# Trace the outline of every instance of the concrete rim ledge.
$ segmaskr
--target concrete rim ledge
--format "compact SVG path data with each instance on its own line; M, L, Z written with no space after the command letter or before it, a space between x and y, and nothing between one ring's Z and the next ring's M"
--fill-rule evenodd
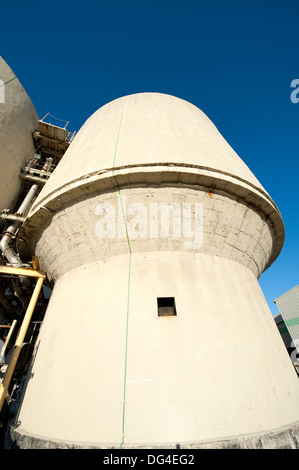
M237 436L196 442L172 443L164 443L160 445L154 444L138 444L124 445L123 449L219 449L299 449L299 421L286 426L265 432L241 435ZM109 443L103 444L71 442L47 439L34 435L20 432L13 426L11 425L10 434L14 447L22 449L119 449L120 443Z
M162 181L166 178L164 173L175 172L187 172L191 174L204 176L212 173L215 180L222 178L227 181L234 180L239 182L239 184L252 191L252 190L270 202L277 212L279 211L276 205L267 192L247 181L233 174L212 168L199 165L184 164L180 164L173 162L162 162L164 163L148 164L143 164L129 165L104 169L84 175L79 178L60 186L48 194L43 198L38 197L31 210L32 213L40 206L56 198L60 194L67 192L77 186L84 185L90 178L111 173L117 177L119 177L123 174L141 174L154 171L157 177L158 172L162 174L158 181ZM142 182L146 183L148 182L145 177Z
M146 185L165 186L183 185L214 192L221 192L227 195L236 197L259 212L265 217L275 233L275 238L271 256L265 268L266 269L273 263L278 256L283 246L285 235L284 225L279 210L268 194L252 184L228 174L212 169L187 165L165 164L157 165L140 165L103 170L88 175L63 186L43 198L38 197L20 231L17 244L21 254L29 256L32 249L32 229L36 234L52 216L66 206L81 198L110 191L115 191L121 188Z

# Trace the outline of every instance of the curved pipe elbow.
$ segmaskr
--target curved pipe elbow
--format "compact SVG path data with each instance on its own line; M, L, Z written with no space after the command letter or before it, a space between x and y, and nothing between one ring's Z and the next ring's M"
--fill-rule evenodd
M4 235L1 240L0 243L0 249L4 256L11 265L15 267L21 267L23 264L20 258L9 245L10 238L8 235ZM30 283L30 279L27 277L23 276L19 276L21 282L24 287L29 287Z

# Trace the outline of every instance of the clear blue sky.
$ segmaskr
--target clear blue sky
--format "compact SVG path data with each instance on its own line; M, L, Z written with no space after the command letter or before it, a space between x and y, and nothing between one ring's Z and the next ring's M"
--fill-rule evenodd
M291 102L291 81L299 78L299 0L244 1L136 0L102 2L89 0L66 2L18 1L2 3L0 9L0 34L1 54L16 74L29 94L41 118L48 112L62 119L69 120L68 130L78 130L92 113L107 102L127 94L149 91L168 93L187 100L202 109L215 124L224 137L250 168L273 198L282 213L286 230L286 241L279 258L260 278L260 284L273 314L278 312L274 299L298 284L299 247L298 236L299 105Z

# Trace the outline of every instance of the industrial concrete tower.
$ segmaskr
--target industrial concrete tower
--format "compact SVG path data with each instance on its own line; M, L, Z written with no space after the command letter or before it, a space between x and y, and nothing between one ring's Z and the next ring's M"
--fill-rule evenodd
M0 160L1 178L0 201L0 210L5 209L13 209L18 197L21 187L21 182L19 178L19 173L21 165L25 163L26 159L34 153L34 145L32 137L32 132L38 127L38 115L28 95L14 73L0 55L0 130L1 134L0 145Z
M280 213L269 195L203 112L184 100L160 93L143 93L120 98L100 108L86 122L34 203L18 237L18 250L22 257L38 256L41 267L54 287L25 386L13 435L20 447L108 447L213 446L246 441L247 446L265 446L265 437L298 432L299 408L299 382L257 281L263 271L276 259L283 245L284 227Z

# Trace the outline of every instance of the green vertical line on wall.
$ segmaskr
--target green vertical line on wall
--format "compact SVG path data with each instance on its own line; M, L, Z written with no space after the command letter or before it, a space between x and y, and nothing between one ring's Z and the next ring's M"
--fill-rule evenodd
M0 87L4 86L10 82L16 79L18 77L15 76L5 82L1 84L0 82Z
M120 188L115 173L115 164L118 145L121 126L122 122L125 103L125 99L124 98L122 109L116 142L113 164L113 176L116 183L120 200L123 219L125 225L126 235L129 251L129 267L128 276L127 299L126 324L125 345L125 351L124 374L123 395L122 418L122 434L120 448L122 448L124 443L125 435L125 421L126 399L126 389L127 367L128 338L129 315L130 299L130 289L131 267L131 248L130 241L128 233L126 221L126 217L124 211Z

